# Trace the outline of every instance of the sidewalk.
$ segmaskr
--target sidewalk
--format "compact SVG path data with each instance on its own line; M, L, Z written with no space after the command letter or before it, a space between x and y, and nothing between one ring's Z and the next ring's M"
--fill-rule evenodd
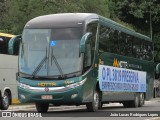
M155 97L157 98L153 98L147 101L148 102L160 102L160 97Z
M32 104L24 104L14 105L10 105L8 110L14 110L25 109L34 108L35 110L35 104L34 103ZM158 98L153 98L147 101L145 101L146 103L151 102L160 102L160 97L156 97ZM107 106L115 106L120 104L118 103L109 103L111 104L107 104ZM73 106L72 105L72 107L73 107Z

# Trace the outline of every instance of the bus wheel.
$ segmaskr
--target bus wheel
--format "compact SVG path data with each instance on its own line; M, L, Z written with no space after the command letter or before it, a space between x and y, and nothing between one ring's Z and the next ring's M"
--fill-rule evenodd
M3 97L2 95L2 99L1 104L2 102L1 109L3 110L7 110L9 106L10 102L10 98L7 92L5 90Z
M49 104L47 103L36 103L36 108L38 112L47 112L49 107Z
M134 100L130 102L131 107L134 107L135 108L139 106L139 94L137 93L135 93L134 98Z
M139 107L143 106L144 104L144 93L139 93Z
M130 106L130 102L129 101L125 101L124 103L123 101L123 105L125 108L129 108Z
M103 107L103 103L101 102L99 102L99 106L98 109L102 109Z
M89 103L86 104L87 110L90 112L94 112L98 110L100 104L99 101L100 103L99 93L96 91L94 91L93 100L93 102Z

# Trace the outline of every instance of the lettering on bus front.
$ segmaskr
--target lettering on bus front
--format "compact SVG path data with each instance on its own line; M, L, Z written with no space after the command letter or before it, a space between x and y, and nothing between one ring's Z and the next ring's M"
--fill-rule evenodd
M52 82L53 83L38 83L38 86L41 87L52 86L56 86L56 83Z

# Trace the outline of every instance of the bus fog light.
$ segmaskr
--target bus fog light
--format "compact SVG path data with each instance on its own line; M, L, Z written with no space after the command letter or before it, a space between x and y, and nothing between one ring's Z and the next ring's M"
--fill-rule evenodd
M75 95L74 93L71 97L71 99L73 99L77 97L78 96L77 92Z

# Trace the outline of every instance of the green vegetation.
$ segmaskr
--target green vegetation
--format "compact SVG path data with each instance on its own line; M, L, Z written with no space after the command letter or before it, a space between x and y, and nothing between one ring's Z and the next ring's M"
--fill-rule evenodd
M62 13L71 12L85 12L96 13L109 18L118 22L145 35L150 36L150 12L151 14L152 20L153 34L153 38L155 45L155 60L156 62L160 61L160 16L160 1L158 0L0 0L0 15L1 13L0 22L1 29L0 31L10 33L18 34L22 33L22 30L26 22L31 19L37 16L48 14Z

